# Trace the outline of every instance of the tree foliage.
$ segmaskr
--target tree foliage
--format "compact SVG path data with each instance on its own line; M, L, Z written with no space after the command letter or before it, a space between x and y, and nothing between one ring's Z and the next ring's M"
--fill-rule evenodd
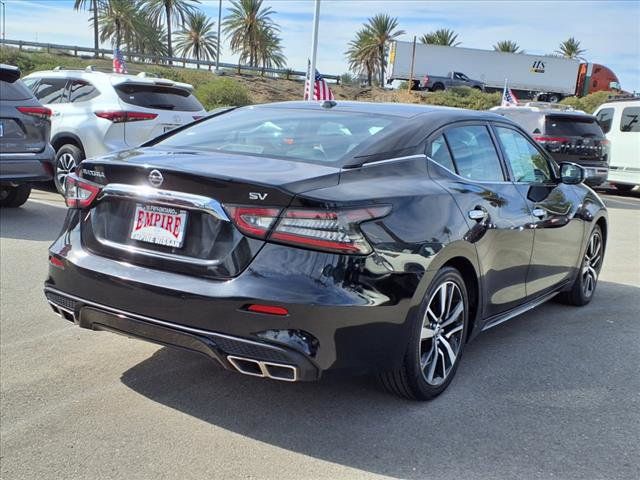
M524 52L515 41L507 40L503 40L497 42L493 47L494 51L504 52L509 53L524 53Z
M566 40L560 43L558 50L555 51L555 53L568 58L578 58L582 56L587 51L581 47L581 42L577 40L573 37L571 37Z
M218 48L218 42L217 35L214 30L216 24L208 18L204 13L197 12L189 14L183 29L177 33L177 38L176 49L180 55L193 58L196 60L206 60L215 58Z
M439 29L421 36L420 41L424 44L438 45L445 46L451 46L453 47L458 46L462 43L456 39L460 36L453 31L449 29L443 28L444 29Z

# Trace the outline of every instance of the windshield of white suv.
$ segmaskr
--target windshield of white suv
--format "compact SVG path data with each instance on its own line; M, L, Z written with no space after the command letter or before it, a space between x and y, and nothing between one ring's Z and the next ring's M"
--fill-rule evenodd
M285 158L295 160L322 163L332 163L338 161L362 143L381 132L399 119L386 116L339 112L322 112L288 109L259 107L239 109L220 115L181 131L156 144L158 146L207 150Z

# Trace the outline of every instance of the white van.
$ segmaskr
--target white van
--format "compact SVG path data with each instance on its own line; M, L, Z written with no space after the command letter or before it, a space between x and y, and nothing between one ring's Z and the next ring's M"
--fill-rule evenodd
M640 184L640 98L623 98L610 101L600 106L594 114L600 123L601 127L610 143L610 160L608 182L614 185L621 191L629 191Z

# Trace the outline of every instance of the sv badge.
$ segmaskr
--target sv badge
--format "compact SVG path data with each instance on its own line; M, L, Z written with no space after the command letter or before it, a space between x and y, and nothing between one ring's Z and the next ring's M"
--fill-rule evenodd
M267 198L268 194L267 193L249 192L249 199L252 200L259 200L263 201Z

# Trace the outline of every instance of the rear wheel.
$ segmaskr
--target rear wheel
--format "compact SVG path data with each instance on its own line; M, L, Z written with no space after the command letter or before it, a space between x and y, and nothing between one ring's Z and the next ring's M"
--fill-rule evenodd
M54 181L56 188L60 194L65 195L65 182L66 178L69 174L74 172L76 167L85 158L82 150L75 145L71 144L66 144L59 148L56 154L55 170Z
M23 184L16 187L6 186L8 187L1 187L0 192L0 207L16 208L19 207L25 203L29 197L31 192L31 185L27 184Z
M445 90L445 89L444 85L440 83L437 83L432 87L432 91L440 91Z
M623 193L629 193L634 189L635 185L623 184L615 184L616 190L617 190Z
M434 398L445 390L455 375L464 347L468 322L469 302L464 280L456 269L446 266L436 276L426 294L420 310L420 314L414 323L403 362L399 369L384 372L380 374L381 383L391 392L406 398L420 400L428 400Z
M600 227L596 225L591 233L584 256L582 261L580 270L570 290L559 295L559 299L564 303L576 306L582 306L588 304L593 297L602 265L604 254L604 241Z

